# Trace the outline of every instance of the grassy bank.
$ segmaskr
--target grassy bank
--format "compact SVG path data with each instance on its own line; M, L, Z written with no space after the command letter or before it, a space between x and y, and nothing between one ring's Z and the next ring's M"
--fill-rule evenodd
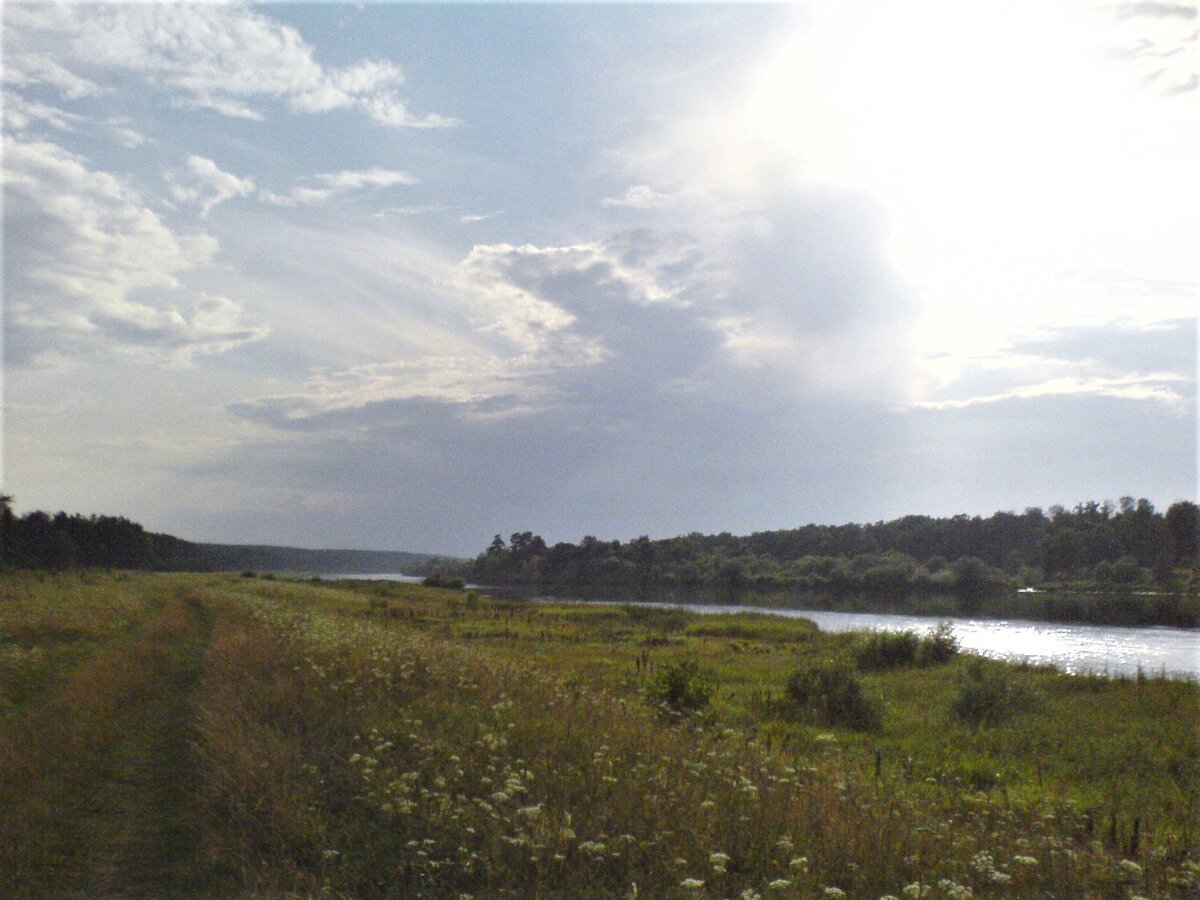
M223 576L19 576L0 578L0 695L5 700L0 765L0 874L8 896L89 895L700 897L927 896L1183 897L1197 889L1198 691L1194 683L1079 678L819 633L810 623L759 616L697 616L676 610L514 604L405 584L326 585Z
M602 598L619 601L650 601L710 605L736 605L763 608L948 617L1025 620L1124 627L1151 627L1200 628L1200 594L1138 591L1129 588L1101 590L1083 585L1023 592L1007 587L967 598L950 593L914 592L903 589L872 594L849 591L835 592L779 583L733 589L700 586L681 589L671 586L644 588L598 583L577 583L556 585L523 585L495 587L494 592L514 597Z

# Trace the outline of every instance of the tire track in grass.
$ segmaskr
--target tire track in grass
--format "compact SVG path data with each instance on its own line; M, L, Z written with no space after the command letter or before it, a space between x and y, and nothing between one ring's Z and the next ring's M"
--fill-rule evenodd
M79 668L58 694L33 711L23 725L0 744L0 892L12 897L178 897L211 895L200 854L194 802L196 779L192 734L194 719L192 697L211 629L211 613L198 602L187 598L167 600L144 628Z
M189 599L190 625L168 649L164 676L131 719L113 750L114 776L110 785L123 839L98 859L97 887L105 896L152 897L198 896L208 890L199 851L199 827L194 806L197 776L194 754L194 707L192 697L202 671L203 654L211 633L211 613L199 603Z

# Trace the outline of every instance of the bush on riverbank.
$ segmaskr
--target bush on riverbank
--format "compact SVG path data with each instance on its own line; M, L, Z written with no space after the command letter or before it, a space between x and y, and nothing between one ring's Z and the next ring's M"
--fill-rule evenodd
M819 724L850 729L856 731L874 731L880 729L882 713L878 703L867 696L862 685L849 667L839 662L821 661L795 671L786 681L786 693L789 701L802 716L810 717Z
M958 643L949 624L942 622L929 635L922 637L910 631L893 632L881 631L868 633L859 639L853 650L855 662L858 668L865 671L890 669L913 665L924 666L947 662L958 653Z
M951 705L951 711L960 721L975 727L994 727L1008 721L1017 714L1031 710L1038 705L1037 695L1003 668L986 664L981 660L973 660L959 678Z

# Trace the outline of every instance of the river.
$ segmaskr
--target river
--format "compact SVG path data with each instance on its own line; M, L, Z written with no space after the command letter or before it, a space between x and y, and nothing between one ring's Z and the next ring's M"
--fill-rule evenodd
M877 630L927 632L943 620L950 623L962 650L997 659L1053 665L1071 674L1135 675L1139 669L1148 675L1166 675L1200 680L1200 631L1163 627L1134 628L1046 622L1015 619L986 619L801 610L751 606L639 602L634 605L670 606L708 614L749 612L810 619L826 632ZM419 582L419 577L390 574L324 576L328 577ZM563 602L605 602L588 600Z
M809 619L825 632L876 630L928 632L940 622L949 622L963 651L998 659L1053 665L1071 674L1135 675L1140 668L1145 674L1200 679L1200 631L1164 627L1134 628L1041 622L1013 619L1007 620L799 610L735 605L724 605L660 604L705 613L757 613Z

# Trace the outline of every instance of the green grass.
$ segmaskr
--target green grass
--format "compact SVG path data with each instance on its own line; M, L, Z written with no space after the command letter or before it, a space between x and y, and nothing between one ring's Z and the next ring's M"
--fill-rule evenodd
M10 700L0 728L0 873L6 896L659 897L814 897L835 886L855 898L928 890L927 896L1184 897L1197 890L1198 688L1162 679L1112 681L970 659L855 672L865 697L881 712L876 731L848 730L811 718L787 702L788 677L821 665L852 673L861 638L821 634L807 621L636 607L501 603L412 585L311 583L218 576L86 576L0 575L0 629L33 663L0 666L0 694ZM998 724L963 721L952 705L977 667L1024 699ZM703 672L705 700L672 712L653 702L675 672Z
M193 814L194 768L191 758L191 689L197 678L207 619L204 609L176 595L170 582L85 581L78 584L61 578L43 581L33 597L63 603L60 619L72 621L71 629L46 625L48 604L25 606L37 612L24 629L32 646L60 666L36 678L42 690L33 694L28 673L8 673L0 687L8 693L16 688L25 695L20 710L10 709L8 726L0 736L0 882L7 896L146 896L187 883L200 884ZM6 612L10 626L19 622L11 606Z

